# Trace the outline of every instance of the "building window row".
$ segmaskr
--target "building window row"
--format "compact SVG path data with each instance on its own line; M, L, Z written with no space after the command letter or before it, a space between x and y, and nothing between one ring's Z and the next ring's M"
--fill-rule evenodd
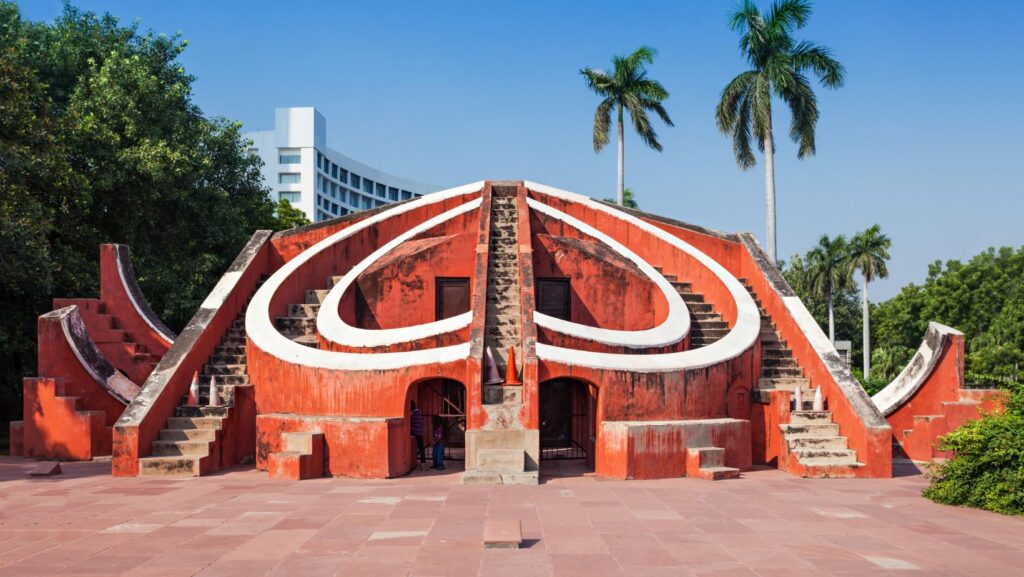
M355 173L351 173L331 161L321 153L317 152L317 167L323 174L319 177L320 191L329 192L332 184L329 178L346 185L354 192L361 192L393 201L407 200L420 196L406 190L401 190L395 187L389 187L382 183L377 183L370 179L365 178Z

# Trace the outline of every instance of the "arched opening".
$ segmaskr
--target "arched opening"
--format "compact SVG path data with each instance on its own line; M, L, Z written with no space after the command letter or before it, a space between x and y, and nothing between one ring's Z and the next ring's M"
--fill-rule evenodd
M433 431L440 424L444 445L444 460L464 461L465 457L466 405L466 387L457 380L442 378L435 378L419 382L412 392L423 417L424 442L428 445L433 444ZM429 449L426 455L429 461Z
M597 388L581 380L570 378L556 378L540 384L539 399L539 417L540 457L542 462L552 462L571 461L592 469L594 465L594 449L596 441Z

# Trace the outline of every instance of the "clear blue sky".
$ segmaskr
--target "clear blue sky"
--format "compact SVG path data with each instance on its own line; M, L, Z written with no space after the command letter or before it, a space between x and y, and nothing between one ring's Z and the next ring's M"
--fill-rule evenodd
M324 2L274 1L222 2L187 0L160 2L78 0L77 5L161 32L180 32L191 42L182 62L196 78L194 98L207 114L238 119L249 129L272 127L274 107L314 105L328 117L328 144L357 159L396 174L444 186L486 178L531 179L598 197L612 196L615 177L615 146L596 156L591 147L592 116L598 99L587 91L576 70L585 66L607 67L611 56L647 43L661 51L650 72L672 92L667 107L677 126L660 128L664 153L643 149L635 137L626 141L626 179L644 210L727 231L753 231L763 240L763 164L745 172L736 167L729 141L716 130L713 113L721 88L745 66L725 21L734 2ZM1024 149L1022 145L1024 76L1024 2L899 1L817 2L814 16L799 36L830 46L847 69L847 86L836 92L819 89L818 156L798 162L792 143L780 139L776 165L780 258L808 249L821 233L852 233L878 222L893 241L890 279L872 285L872 300L890 297L905 283L923 281L929 263L937 259L967 258L991 245L1024 245ZM49 21L61 11L60 0L21 0L25 17ZM789 114L776 106L776 126L787 126Z

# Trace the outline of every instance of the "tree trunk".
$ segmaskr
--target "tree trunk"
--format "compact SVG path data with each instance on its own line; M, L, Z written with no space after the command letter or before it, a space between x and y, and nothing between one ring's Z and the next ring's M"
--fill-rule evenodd
M617 172L617 182L616 201L618 205L624 206L624 138L623 115L622 105L620 103L618 113L618 149Z
M864 376L866 380L870 375L870 330L868 292L868 283L867 274L862 271L863 288L862 293L862 302L863 310L862 314L863 334L863 360Z
M773 264L777 262L776 237L776 211L774 165L774 151L771 122L769 117L767 131L763 142L765 162L766 216L767 254Z
M831 291L829 291L827 296L828 310L829 334L829 339L833 346L835 345L834 311L833 297Z

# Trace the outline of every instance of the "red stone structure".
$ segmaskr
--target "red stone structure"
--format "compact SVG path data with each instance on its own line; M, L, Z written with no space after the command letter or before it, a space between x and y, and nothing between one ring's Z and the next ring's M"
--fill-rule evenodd
M450 457L464 459L466 483L535 483L544 460L577 459L605 477L643 479L686 476L708 479L731 478L754 465L770 465L799 476L890 477L894 444L908 427L917 444L931 442L939 427L919 431L907 423L936 407L900 397L880 409L864 392L799 299L749 234L727 234L616 206L537 183L487 180L290 231L256 233L152 371L137 371L130 359L97 345L115 373L142 386L123 410L109 400L117 395L98 383L67 404L68 382L84 383L69 355L44 372L42 358L63 353L60 341L40 333L40 383L33 386L38 403L65 404L52 424L28 405L19 434L29 439L29 422L65 439L84 428L112 429L114 475L200 475L250 459L274 477L299 479L326 475L378 478L401 476L416 466L418 448L411 431L411 407L420 411L427 445L438 427ZM949 370L962 370L962 358L952 356L915 387L914 399L925 399ZM109 448L102 443L70 453L49 453L50 458L88 458ZM153 355L159 335L137 327L131 334ZM189 403L189 386L198 372L198 402Z

